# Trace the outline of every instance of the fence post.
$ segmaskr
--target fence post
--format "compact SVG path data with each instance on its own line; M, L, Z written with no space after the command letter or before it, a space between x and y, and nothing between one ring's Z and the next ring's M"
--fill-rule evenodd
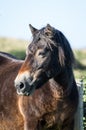
M81 80L80 83L76 84L78 85L79 99L79 103L78 107L75 118L75 126L74 130L83 130L83 80Z

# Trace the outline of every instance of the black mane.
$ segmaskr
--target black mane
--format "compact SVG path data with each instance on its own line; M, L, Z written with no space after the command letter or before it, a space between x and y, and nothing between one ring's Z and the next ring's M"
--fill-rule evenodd
M69 65L73 65L74 63L74 59L75 61L74 55L69 42L62 32L58 30L56 30L55 37L56 43L59 43L59 46L62 47L63 50L65 55L67 65L68 64Z

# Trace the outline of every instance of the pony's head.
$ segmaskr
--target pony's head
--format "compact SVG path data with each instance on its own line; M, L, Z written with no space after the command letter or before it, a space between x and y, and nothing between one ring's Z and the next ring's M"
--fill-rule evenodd
M54 28L48 24L47 26L39 30L35 28L30 25L30 28L32 33L32 37L33 37L32 41L29 45L26 51L26 57L24 62L21 68L20 69L18 74L15 80L15 86L17 90L17 93L23 95L29 95L36 89L41 87L51 78L53 78L60 74L63 69L65 69L66 66L72 67L73 59L73 54L70 46L67 40L63 34L59 31Z

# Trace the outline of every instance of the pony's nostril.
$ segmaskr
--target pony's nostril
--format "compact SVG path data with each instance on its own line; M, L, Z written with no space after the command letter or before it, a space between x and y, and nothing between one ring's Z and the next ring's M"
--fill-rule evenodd
M24 83L20 82L20 86L19 84L20 89L23 89L24 87Z

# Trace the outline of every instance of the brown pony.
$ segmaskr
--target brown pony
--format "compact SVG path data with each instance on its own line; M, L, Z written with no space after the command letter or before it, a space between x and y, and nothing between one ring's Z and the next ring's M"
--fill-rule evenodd
M30 25L30 26L32 33L33 39L29 46L28 47L26 53L26 58L22 65L19 61L15 62L16 66L14 72L13 71L14 67L13 69L14 64L12 60L13 67L9 62L10 66L9 69L7 67L4 67L5 62L4 64L3 62L3 69L6 68L3 72L4 74L5 72L4 79L2 75L1 77L5 80L1 85L3 92L4 90L4 94L6 94L11 98L7 98L5 105L9 102L13 102L9 105L10 107L10 115L15 117L15 123L16 121L15 113L14 111L18 112L17 101L17 96L15 92L14 88L8 88L10 87L9 83L13 85L13 81L16 74L20 66L22 66L21 67L17 76L15 80L15 85L17 92L19 96L18 99L18 103L19 109L24 121L24 130L40 130L44 129L57 130L74 130L74 117L77 109L78 103L78 93L76 83L74 78L73 71L72 67L74 62L74 58L73 53L68 41L67 40L63 34L58 30L52 27L48 24L47 26L39 30L35 28ZM5 73L10 69L11 73L12 72L9 76ZM2 101L6 97L1 97ZM7 89L7 91L5 91L5 86ZM10 82L6 79L9 78ZM8 116L7 114L6 118L6 120ZM14 89L14 92L10 92L13 91Z
M23 62L24 61L20 61L16 59L14 58L16 57L10 56L12 55L6 53L0 52L0 130L24 130L23 121L23 119L19 111L18 104L18 98L19 98L16 93L14 85L14 80Z
M33 40L29 46L28 45L27 54L25 61L18 60L13 56L9 54L0 52L0 130L40 130L44 129L57 130L73 130L74 118L78 103L78 95L77 88L72 71L73 55L72 51L68 42L63 34L49 25L48 25L40 30L35 29L31 25L31 29L33 34ZM14 87L14 78L15 80L15 84L16 88ZM16 89L19 95L19 96L16 94ZM17 75L18 72L18 77ZM30 96L25 96L28 95Z

